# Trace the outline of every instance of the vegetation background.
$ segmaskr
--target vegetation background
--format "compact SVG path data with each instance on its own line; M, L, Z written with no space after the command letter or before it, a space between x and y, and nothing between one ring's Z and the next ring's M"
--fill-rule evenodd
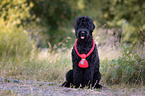
M102 75L102 79L101 83L104 85L122 84L141 85L145 85L145 19L145 0L80 0L0 0L0 77L21 79L25 79L41 81L54 81L62 83L65 79L65 74L68 70L72 68L71 57L71 49L73 45L76 38L74 34L74 30L73 28L76 17L82 15L86 15L92 18L96 26L96 28L93 33L95 40L98 45L99 54L100 58L100 70Z

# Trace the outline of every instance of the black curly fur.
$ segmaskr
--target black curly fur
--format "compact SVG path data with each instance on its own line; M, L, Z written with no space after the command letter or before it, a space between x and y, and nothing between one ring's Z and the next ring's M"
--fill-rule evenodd
M81 59L77 54L74 47L73 46L72 53L72 57L73 69L67 72L66 77L66 82L65 82L61 85L67 87L75 86L75 88L88 86L89 88L92 87L97 88L101 88L103 87L99 84L100 78L101 80L101 75L99 69L99 59L98 52L96 44L95 47L92 53L86 58L88 62L89 66L88 68L80 68L78 65ZM90 17L85 16L81 16L76 19L75 28L75 34L78 39L77 44L77 48L79 53L82 54L87 54L91 49L93 44L92 33L95 27L93 21ZM85 38L86 39L81 39L81 36L84 36Z

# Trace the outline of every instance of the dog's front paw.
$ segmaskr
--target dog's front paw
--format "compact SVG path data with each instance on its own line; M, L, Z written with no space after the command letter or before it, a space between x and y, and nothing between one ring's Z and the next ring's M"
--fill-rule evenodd
M101 89L103 88L103 86L99 84L96 84L94 88Z
M72 87L73 85L72 84L67 82L66 80L62 85L62 87Z

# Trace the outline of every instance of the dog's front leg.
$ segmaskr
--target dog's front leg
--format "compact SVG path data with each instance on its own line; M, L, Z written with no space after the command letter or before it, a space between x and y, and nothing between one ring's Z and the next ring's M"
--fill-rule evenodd
M92 89L93 82L94 70L94 66L90 66L90 86L88 86Z
M73 69L73 83L76 89L77 88L82 86L83 76L83 70L81 68L77 67Z
M86 87L84 86L89 86L89 88L92 88L93 80L94 69L91 68L93 67L88 67L90 68L85 69L84 73L84 77L83 81L84 79L83 86Z
M94 71L94 67L91 67L90 70L90 87L92 90L93 81Z

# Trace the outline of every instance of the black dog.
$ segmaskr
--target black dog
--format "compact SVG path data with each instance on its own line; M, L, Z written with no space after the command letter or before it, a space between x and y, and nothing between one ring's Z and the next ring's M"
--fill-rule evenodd
M75 88L82 87L82 88L88 86L90 88L101 88L103 87L99 84L100 78L101 80L101 75L99 69L99 58L97 48L95 42L94 44L94 48L92 47L93 45L93 38L92 33L95 27L95 26L92 19L90 17L86 16L81 16L77 18L75 24L75 34L77 38L76 44L75 45L72 50L72 55L73 69L67 72L66 77L66 82L65 82L61 85L67 87L75 86ZM78 55L81 54L88 54L90 51L91 49L92 51L89 56L87 56L83 58ZM84 61L86 65L88 61L88 67L84 67L83 69L83 65L81 68L81 64L84 64ZM75 47L76 45L76 49ZM77 52L78 50L78 54Z

